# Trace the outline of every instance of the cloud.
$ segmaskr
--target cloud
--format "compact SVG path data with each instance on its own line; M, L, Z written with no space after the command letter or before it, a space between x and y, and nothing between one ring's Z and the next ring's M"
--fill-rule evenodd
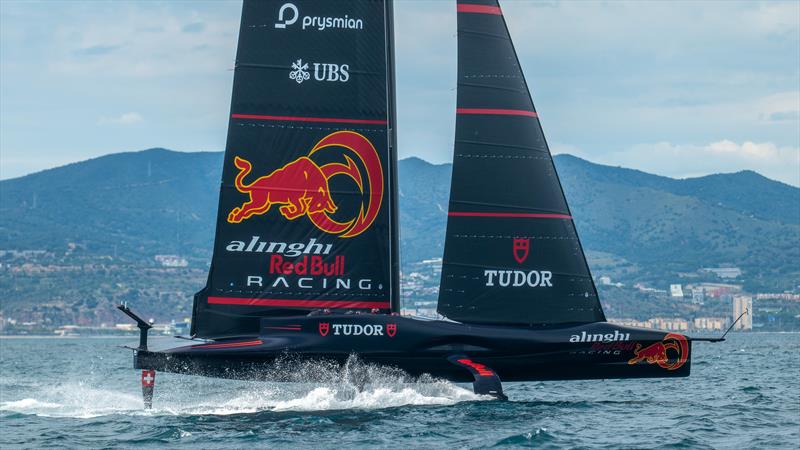
M206 27L204 23L200 22L195 22L183 26L181 30L185 33L200 33L205 30Z
M116 117L103 117L98 120L99 125L100 124L131 125L143 122L143 117L139 113L133 112L128 112Z
M201 12L189 10L179 3L134 2L91 8L91 3L76 2L76 8L67 8L62 12L63 20L53 21L52 27L36 38L48 42L41 54L25 57L32 62L46 60L46 73L55 76L97 77L101 75L121 79L184 75L202 76L228 70L234 59L240 7L234 3L211 2L197 6ZM49 20L34 17L40 12L32 13L28 21ZM198 56L197 49L203 52L203 57Z
M670 176L698 175L749 168L795 184L800 122L800 2L646 2L504 1L502 5L520 60L553 151L576 154L593 161L630 166ZM224 148L241 2L94 2L7 2L0 1L0 79L0 147L4 156L42 153L41 169L68 154L74 160L114 151L161 146L186 150ZM456 95L456 13L452 2L432 1L395 1L399 150L401 156L420 156L435 162L452 161ZM48 124L48 133L39 133L41 108L62 113L63 120ZM108 113L128 111L129 116Z
M84 48L81 48L73 51L73 54L80 56L95 56L108 54L117 50L121 48L121 45L95 45Z
M744 141L740 143L725 139L704 145L686 144L677 144L668 142L646 143L635 145L627 149L593 159L604 164L624 166L662 175L679 178L700 176L712 173L733 172L744 170L754 170L768 177L795 186L800 186L800 147L779 146L771 142L760 142Z
M800 122L800 91L789 91L767 96L757 101L756 108L760 120L774 122L781 122L785 121L797 123Z

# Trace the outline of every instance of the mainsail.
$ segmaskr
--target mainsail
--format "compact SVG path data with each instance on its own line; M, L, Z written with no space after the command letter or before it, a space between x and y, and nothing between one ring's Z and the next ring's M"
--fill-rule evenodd
M458 78L456 131L452 180L438 312L449 318L460 322L533 326L605 321L595 287L534 106L500 8L496 0L458 0Z
M206 287L195 296L191 334L201 337L219 337L257 333L261 316L302 314L316 308L381 310L385 312L398 309L398 276L394 103L391 1L378 0L270 1L245 0L243 5L213 256Z

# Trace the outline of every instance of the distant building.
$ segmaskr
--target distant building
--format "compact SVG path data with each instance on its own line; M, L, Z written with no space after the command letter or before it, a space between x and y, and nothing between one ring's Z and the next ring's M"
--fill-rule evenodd
M688 331L689 327L689 323L686 319L680 318L651 318L648 322L652 323L652 328L656 329L674 331Z
M645 321L639 321L634 319L620 318L609 318L608 321L612 323L624 326L629 326L643 328L664 330L671 331L689 331L689 323L686 319L680 318L652 318Z
M752 318L753 314L752 297L748 296L735 296L732 301L733 309L733 316L732 320L736 320L743 313L747 312L735 326L734 330L752 330Z
M756 299L760 300L765 299L778 299L794 301L800 301L800 294L782 293L760 293L756 295Z
M740 293L742 290L742 286L738 285L718 283L703 283L697 286L703 288L705 297L717 298L735 293Z
M692 288L692 303L697 304L703 304L705 299L705 296L704 291L702 287L695 287L697 288Z
M729 323L729 318L711 317L698 317L693 320L694 330L715 331L722 331L726 329Z
M685 296L684 295L681 284L671 284L670 287L670 291L671 297L678 298L682 298Z
M186 267L188 266L188 262L186 259L176 255L155 255L154 259L158 262L164 267L171 267L175 268Z
M704 268L700 271L712 273L720 278L727 279L734 279L741 276L742 272L740 268L736 267L724 267L720 268Z

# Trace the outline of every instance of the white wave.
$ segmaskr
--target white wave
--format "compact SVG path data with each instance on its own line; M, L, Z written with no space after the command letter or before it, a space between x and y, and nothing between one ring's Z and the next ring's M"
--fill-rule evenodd
M389 408L410 405L451 405L459 402L486 399L454 385L450 385L437 394L423 393L413 387L405 387L397 390L386 387L380 387L355 393L351 398L340 398L336 389L324 387L316 388L302 398L292 399L275 404L273 410L278 411L305 411L351 409L372 409Z
M129 412L137 412L142 410L142 401L140 396L104 389L99 389L79 384L68 384L40 389L36 394L38 398L29 397L19 400L0 403L0 411L5 411L36 415L46 417L63 417L86 418Z
M278 366L287 382L233 381L167 374L159 374L152 410L144 410L138 384L138 374L132 373L132 382L121 383L120 390L107 388L96 383L60 383L26 392L22 399L0 403L0 410L49 417L89 418L110 415L225 415L254 413L264 411L313 411L390 408L411 405L451 405L466 401L490 400L457 385L428 377L412 378L396 370L366 364L353 360L342 366L308 363Z

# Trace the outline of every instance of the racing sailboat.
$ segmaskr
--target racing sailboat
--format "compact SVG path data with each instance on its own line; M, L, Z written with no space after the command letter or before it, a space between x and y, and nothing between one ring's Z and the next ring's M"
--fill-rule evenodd
M147 347L148 324L123 305L119 308L136 320L141 330L140 345L134 349L134 366L141 370L146 404L151 402L156 371L234 378L263 378L264 370L282 356L343 362L353 353L365 361L397 367L413 375L427 374L459 382L472 382L476 393L504 398L501 381L689 376L692 339L681 334L619 326L607 322L500 6L496 0L458 0L458 82L453 172L438 310L445 320L424 320L400 315L392 0L260 1L244 0L213 256L206 287L195 295L190 343L158 352Z

